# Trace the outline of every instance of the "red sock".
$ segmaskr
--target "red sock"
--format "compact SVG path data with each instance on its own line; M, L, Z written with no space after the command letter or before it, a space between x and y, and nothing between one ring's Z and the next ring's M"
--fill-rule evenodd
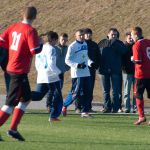
M10 127L11 130L17 131L18 124L19 124L22 117L24 113L24 111L18 108L15 108L14 110L12 119Z
M136 99L136 103L138 111L139 117L142 118L145 116L144 113L144 100L142 99L143 100L139 99Z
M0 111L0 126L2 126L8 119L10 115L10 114L7 113L1 110Z

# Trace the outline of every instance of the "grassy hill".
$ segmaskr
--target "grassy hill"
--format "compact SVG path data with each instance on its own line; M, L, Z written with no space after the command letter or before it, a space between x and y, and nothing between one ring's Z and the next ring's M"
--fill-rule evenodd
M21 13L21 9L26 5L33 5L37 7L39 13L37 19L34 23L34 25L38 30L39 33L44 33L49 30L53 30L59 33L63 32L67 32L69 35L69 43L73 41L74 37L74 33L76 29L80 28L89 27L93 29L94 33L94 40L98 42L98 41L106 36L107 32L110 27L116 27L120 31L122 41L124 38L124 33L130 29L133 26L137 25L143 27L145 37L150 37L150 28L149 30L150 22L149 24L150 16L150 0L90 0L31 0L7 0L1 1L0 10L0 33L9 25L13 23L22 19ZM101 99L101 90L99 84L99 79L97 76L96 83L96 87L94 93L96 99ZM36 74L35 69L36 68L32 67L30 75L30 79L33 90L36 82ZM70 80L67 73L63 92L65 96L70 87ZM0 88L3 93L4 90L4 84L2 74L1 75L1 86Z

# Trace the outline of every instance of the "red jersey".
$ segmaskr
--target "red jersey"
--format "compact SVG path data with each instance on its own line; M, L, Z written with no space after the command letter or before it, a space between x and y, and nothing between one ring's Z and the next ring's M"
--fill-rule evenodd
M136 62L140 62L139 64L135 64L135 78L141 79L146 78L150 78L150 40L146 39L141 39L143 40L138 40L133 46L133 60Z
M40 47L38 35L36 29L34 29L31 25L21 22L14 24L7 28L4 32L0 37L0 41L1 41L7 45L9 52L8 50L9 55L8 60L7 71L10 72L20 74L28 73L30 69L32 59L32 55L36 53L35 51Z

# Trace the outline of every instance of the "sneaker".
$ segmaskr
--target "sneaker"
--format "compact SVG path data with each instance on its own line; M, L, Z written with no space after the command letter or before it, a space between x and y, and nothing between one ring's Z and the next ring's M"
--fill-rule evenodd
M85 113L81 113L81 117L84 118L92 118L92 116L88 113L87 113L83 112Z
M121 107L118 111L118 113L123 113L124 112L122 108Z
M8 130L7 133L7 135L19 141L25 141L25 140L22 136L18 131Z
M103 109L102 112L105 113L111 113L111 110L107 109Z
M130 113L130 110L125 110L125 113Z
M62 114L65 118L67 115L67 107L63 107L62 112Z
M136 125L140 125L142 123L146 122L146 118L144 117L140 118L133 124Z
M75 112L76 113L78 114L82 112L81 111L80 109L76 109Z
M49 118L48 121L51 122L57 122L62 121L58 118Z
M47 112L50 113L50 106L47 106Z

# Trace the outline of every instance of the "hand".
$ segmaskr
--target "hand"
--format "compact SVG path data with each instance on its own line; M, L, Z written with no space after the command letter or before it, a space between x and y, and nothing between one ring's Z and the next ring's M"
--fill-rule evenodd
M77 68L82 69L84 69L86 66L85 62L82 63L77 65Z
M96 63L91 63L91 67L94 69L98 69L98 65L97 67Z
M133 61L133 56L131 56L131 61Z

